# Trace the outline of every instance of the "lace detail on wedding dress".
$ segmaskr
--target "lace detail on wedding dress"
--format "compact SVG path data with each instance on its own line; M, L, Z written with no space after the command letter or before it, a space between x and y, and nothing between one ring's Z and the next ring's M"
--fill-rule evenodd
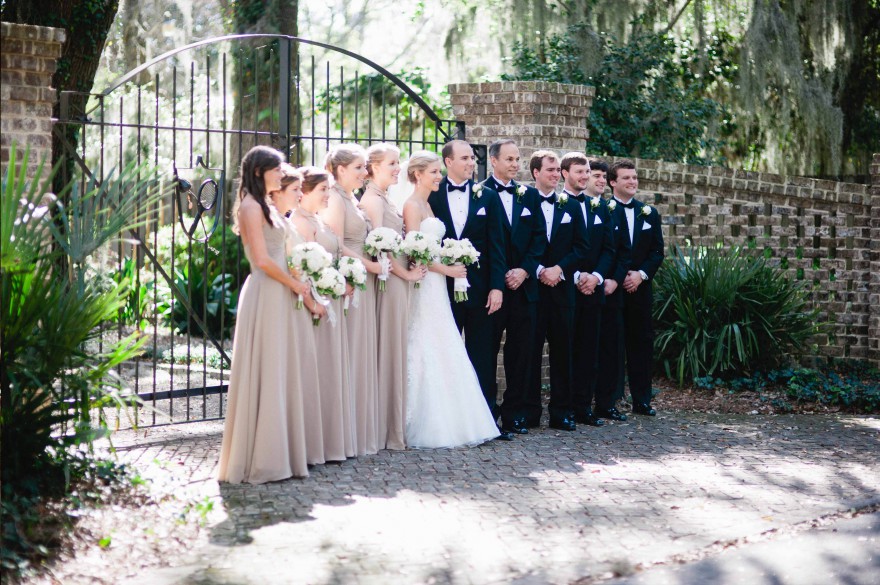
M446 276L429 271L419 289L414 289L410 307L407 356L408 390L406 420L406 443L411 448L437 448L479 444L498 436L498 429L482 394L477 377L467 355L462 339L455 325L446 286ZM445 225L437 218L427 218L420 223L420 230L441 240L445 232Z

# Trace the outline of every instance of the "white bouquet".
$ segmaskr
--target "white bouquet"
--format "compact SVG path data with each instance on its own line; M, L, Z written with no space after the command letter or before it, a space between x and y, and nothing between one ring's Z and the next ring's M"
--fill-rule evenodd
M339 259L337 268L340 273L345 279L347 283L352 285L357 290L366 290L367 271L363 263L360 259L348 256L344 256ZM351 301L353 298L355 307L357 307L357 292L356 290L352 297L346 297L344 303L344 312L346 315Z
M312 278L323 269L332 265L333 258L331 254L324 249L321 245L315 242L305 242L294 247L288 259L288 267L298 272L303 280ZM303 297L299 295L296 306L297 310L303 308Z
M443 240L443 245L440 251L440 258L442 263L446 265L454 265L458 264L467 266L478 262L480 254L468 239L457 240L450 238ZM468 299L467 290L470 285L466 278L454 278L454 302L461 302Z
M382 267L382 273L378 275L379 281L379 292L385 291L387 278L390 273L391 263L388 253L396 255L399 251L402 243L402 238L395 230L385 227L380 227L370 231L365 241L364 250L366 254L377 258Z
M429 265L439 253L440 247L436 239L420 231L413 231L407 233L402 243L401 252L407 255L413 263ZM420 282L415 282L415 288L419 288Z
M332 299L337 299L345 294L346 286L345 278L341 275L339 271L331 266L327 266L318 273L312 276L312 282L316 293L316 298L324 297L328 297ZM320 318L315 318L312 323L316 326L320 324ZM331 315L331 322L333 320Z

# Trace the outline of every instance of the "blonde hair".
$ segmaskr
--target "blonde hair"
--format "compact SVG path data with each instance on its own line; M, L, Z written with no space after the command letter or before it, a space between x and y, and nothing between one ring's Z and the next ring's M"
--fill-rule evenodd
M301 173L292 165L288 163L282 163L281 168L282 173L281 184L282 189L295 182L302 181L303 178Z
M370 146L366 151L366 165L368 178L374 178L373 166L381 163L391 153L393 153L399 157L401 151L395 146L388 143L378 143Z
M422 150L414 153L410 156L407 167L407 178L412 183L416 183L416 174L425 170L429 166L434 163L439 163L441 159L436 153L426 150Z
M339 167L346 167L359 157L366 161L367 155L363 148L359 145L354 143L348 143L336 146L329 150L326 155L324 161L324 167L336 180Z

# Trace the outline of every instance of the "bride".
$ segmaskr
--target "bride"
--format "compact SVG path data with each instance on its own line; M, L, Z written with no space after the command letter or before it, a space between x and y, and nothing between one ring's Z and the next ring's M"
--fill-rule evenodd
M413 290L410 304L407 349L407 398L405 435L407 446L415 448L437 448L479 444L499 436L499 432L481 391L476 374L467 355L463 341L455 325L447 292L446 277L466 277L465 266L446 266L436 260L429 268L429 272L418 289ZM416 186L404 205L403 212L406 232L420 231L440 242L445 232L444 224L432 214L427 198L431 192L437 190L442 179L440 157L430 151L419 151L410 156L407 172L408 180Z

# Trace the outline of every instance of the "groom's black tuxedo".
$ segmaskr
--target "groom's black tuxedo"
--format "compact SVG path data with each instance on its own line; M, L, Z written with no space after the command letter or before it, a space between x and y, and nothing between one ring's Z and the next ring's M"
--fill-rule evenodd
M490 289L504 290L505 262L503 215L497 192L485 187L475 194L473 181L469 181L466 193L468 207L467 218L460 235L456 234L449 198L449 180L444 178L436 191L430 195L428 201L435 216L443 222L446 228L445 238L468 239L480 253L479 263L468 267L468 300L459 303L453 302L453 279L447 279L448 291L454 317L459 331L464 331L466 350L478 377L485 398L493 414L497 416L496 398L497 394L496 369L497 351L494 347L494 335L492 319L486 306Z
M648 278L634 293L627 293L621 285L626 361L630 390L634 403L650 404L652 396L653 352L654 333L652 319L652 305L653 301L652 286L653 279L664 259L664 246L660 214L652 207L647 213L645 204L633 198L633 215L632 238L624 204L618 203L614 212L616 222L629 244L629 256L625 271L643 271Z
M551 422L573 415L571 388L572 371L571 366L571 346L573 331L575 300L574 274L589 253L585 222L576 202L570 199L564 203L557 202L554 194L551 201L539 203L540 219L544 219L543 210L552 205L552 219L548 241L540 263L545 269L559 265L565 278L555 286L549 286L539 282L539 299L537 309L536 333L532 353L532 360L529 383L525 403L528 425L537 426L542 411L541 400L541 366L544 341L548 340L549 346L551 396L549 408Z
M547 244L545 220L539 208L539 195L537 189L513 182L505 188L491 175L482 185L498 192L504 229L505 272L519 268L526 272L528 278L515 290L503 287L503 307L494 314L495 348L496 353L500 348L502 337L506 331L505 349L503 354L506 386L501 407L502 428L511 429L526 418L524 401L531 367L537 315L538 281L536 274ZM510 209L510 219L507 213L508 205Z
M573 401L576 414L581 417L590 412L597 387L598 360L601 316L605 299L603 282L605 278L613 278L612 271L615 265L614 234L611 215L604 200L600 198L593 199L580 194L576 199L586 225L587 237L591 248L579 267L580 275L597 274L602 278L590 296L577 291L572 349L573 355ZM609 395L599 394L596 398L597 408L606 409L613 405Z

